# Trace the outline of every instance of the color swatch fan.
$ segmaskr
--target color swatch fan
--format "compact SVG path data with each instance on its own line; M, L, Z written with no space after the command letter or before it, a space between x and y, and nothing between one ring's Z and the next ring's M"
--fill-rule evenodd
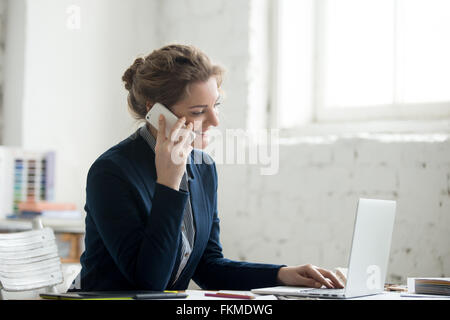
M18 148L6 147L1 146L0 149L0 217L19 213L18 203L22 202L26 202L48 200L53 200L54 196L54 178L55 152L47 152L29 151Z

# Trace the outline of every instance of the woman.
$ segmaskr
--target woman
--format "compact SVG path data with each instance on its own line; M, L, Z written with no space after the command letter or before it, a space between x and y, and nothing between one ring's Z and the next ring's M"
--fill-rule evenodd
M225 289L248 290L253 288L280 285L291 285L315 287L342 288L342 284L330 271L310 265L291 267L280 265L232 261L223 257L219 236L219 221L217 209L217 177L216 168L211 158L200 150L208 145L207 130L220 124L217 109L223 69L211 63L208 57L194 46L170 45L154 51L144 58L138 58L122 77L128 92L128 104L136 119L142 119L157 101L166 106L179 118L169 137L165 136L165 118L159 118L159 131L148 124L100 156L90 168L87 179L85 251L81 257L81 280L77 288L84 291L97 290L182 290L187 288L191 278L203 289ZM201 163L192 161L197 156L204 157L209 160ZM192 130L197 133L194 142L188 139ZM183 161L172 161L174 153Z

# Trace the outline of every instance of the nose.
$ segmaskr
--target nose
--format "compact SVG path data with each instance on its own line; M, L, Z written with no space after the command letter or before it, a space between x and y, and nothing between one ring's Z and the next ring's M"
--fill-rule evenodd
M215 108L213 108L208 111L206 120L204 126L205 124L207 129L208 128L211 126L217 127L219 124L218 112L217 111Z

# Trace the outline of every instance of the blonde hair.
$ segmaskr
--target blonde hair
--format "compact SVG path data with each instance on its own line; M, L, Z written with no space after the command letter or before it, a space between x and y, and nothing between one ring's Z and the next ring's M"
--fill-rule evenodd
M165 46L157 50L155 50L144 58L140 57L136 59L132 65L126 70L122 78L125 83L125 87L129 92L127 100L129 108L135 119L144 119L147 112L146 104L148 100L152 104L157 102L161 103L170 109L175 104L182 99L188 94L190 84L196 82L206 82L212 75L216 78L219 89L221 87L224 70L221 66L212 64L207 55L194 46L173 44Z

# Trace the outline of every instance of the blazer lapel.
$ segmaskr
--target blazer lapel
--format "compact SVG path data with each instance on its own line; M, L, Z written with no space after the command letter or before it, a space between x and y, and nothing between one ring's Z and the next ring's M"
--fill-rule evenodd
M192 162L187 164L187 170L191 172L192 177L189 181L190 197L191 204L194 221L195 229L194 250L199 249L203 246L204 238L209 235L208 225L209 223L209 216L207 213L208 211L206 205L205 198L205 194L203 188L203 182L199 170L197 166ZM193 159L193 155L191 155L191 162ZM195 152L194 150L192 154Z

